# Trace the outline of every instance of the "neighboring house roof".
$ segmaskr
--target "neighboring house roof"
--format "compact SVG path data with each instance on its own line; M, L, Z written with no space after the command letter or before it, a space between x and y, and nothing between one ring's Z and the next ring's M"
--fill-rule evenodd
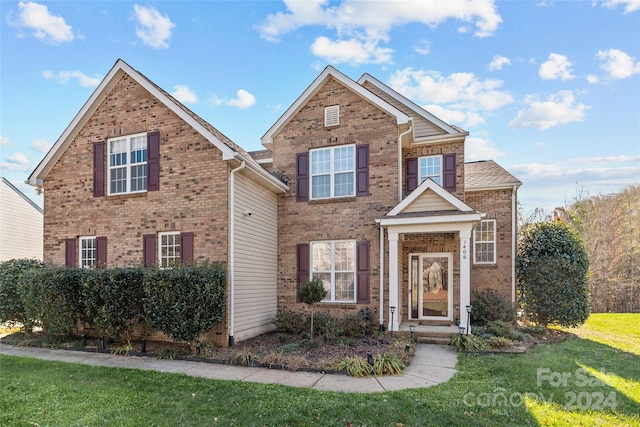
M269 150L260 150L256 151L252 151L248 153L250 156L260 164L273 162L273 153Z
M523 183L491 159L484 161L468 162L464 164L465 187L465 191L477 191L504 188L520 187Z
M351 79L331 66L327 66L323 71L270 128L261 138L262 144L268 146L273 143L273 137L281 128L287 124L292 117L299 112L310 98L317 93L317 92L329 78L333 78L340 83L344 85L384 111L395 117L398 125L408 123L410 119L406 114Z
M267 181L281 191L286 191L287 186L255 162L248 153L165 91L159 87L141 73L134 69L120 58L114 65L44 158L29 177L27 183L39 187L43 185L44 179L68 146L97 109L124 74L128 75L179 117L187 123L219 150L221 151L223 160L233 160L244 161L250 169L257 173L262 179Z
M4 183L5 184L12 190L16 193L32 206L35 209L41 214L43 214L43 209L34 202L16 187L9 181L3 177L0 177L0 182Z

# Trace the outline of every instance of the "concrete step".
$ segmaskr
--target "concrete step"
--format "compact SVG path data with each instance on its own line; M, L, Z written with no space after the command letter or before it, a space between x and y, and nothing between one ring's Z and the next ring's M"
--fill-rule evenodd
M447 345L450 343L451 339L449 336L445 337L439 336L416 336L417 342L421 343L432 344Z

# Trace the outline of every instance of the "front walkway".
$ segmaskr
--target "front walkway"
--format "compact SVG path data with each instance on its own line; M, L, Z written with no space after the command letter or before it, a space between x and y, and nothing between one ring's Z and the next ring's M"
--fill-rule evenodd
M137 369L171 373L180 373L192 376L221 380L233 380L308 388L326 391L368 393L429 387L449 380L454 375L457 355L450 347L431 344L418 344L413 361L402 376L388 376L357 378L344 375L306 372L292 372L274 369L233 366L190 361L166 360L147 357L131 357L100 353L13 346L0 343L0 354L97 366L115 367L129 369Z

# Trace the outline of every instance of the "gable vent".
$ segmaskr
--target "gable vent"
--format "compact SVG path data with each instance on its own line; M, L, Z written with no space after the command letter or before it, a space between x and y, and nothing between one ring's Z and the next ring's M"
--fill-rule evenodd
M324 122L325 127L335 126L339 125L339 105L325 107L324 114Z

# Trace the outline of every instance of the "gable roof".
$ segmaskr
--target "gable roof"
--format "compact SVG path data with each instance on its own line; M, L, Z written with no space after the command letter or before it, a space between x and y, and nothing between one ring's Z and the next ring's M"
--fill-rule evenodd
M483 160L485 161L468 162L464 164L465 191L477 191L504 188L520 187L523 183L506 170L492 160Z
M467 213L475 213L476 211L467 205L448 191L443 188L430 178L427 178L413 191L389 212L386 216L396 216L405 212L410 205L426 192L431 191L436 196L442 200L443 204L450 206L452 211L457 211Z
M43 209L34 202L21 191L16 187L9 181L3 177L0 177L0 182L4 183L6 185L12 190L25 200L27 202L41 214L44 212Z
M256 163L248 153L208 123L146 77L119 58L114 65L52 147L29 177L27 183L31 185L41 187L45 178L70 143L77 135L110 92L125 74L131 77L135 82L141 86L200 134L221 152L223 160L228 161L234 159L244 162L257 174L284 192L288 187Z
M331 66L327 66L323 71L270 128L261 138L262 144L269 147L273 142L273 136L289 121L322 86L330 77L336 80L364 98L384 111L395 117L398 125L408 123L411 118L407 115L360 85L336 69Z

